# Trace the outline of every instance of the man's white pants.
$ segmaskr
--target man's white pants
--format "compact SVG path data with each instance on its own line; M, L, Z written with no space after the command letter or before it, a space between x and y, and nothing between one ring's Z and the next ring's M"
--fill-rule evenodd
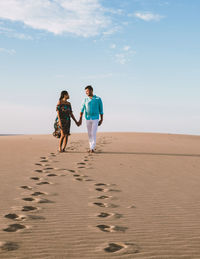
M89 140L90 150L94 150L94 149L96 145L96 135L98 127L98 124L99 120L97 119L93 120L86 120L86 122L88 133Z

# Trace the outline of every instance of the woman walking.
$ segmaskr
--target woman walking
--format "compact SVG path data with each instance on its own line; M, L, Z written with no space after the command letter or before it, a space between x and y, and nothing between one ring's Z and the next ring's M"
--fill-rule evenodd
M78 123L73 114L72 109L70 102L68 102L69 96L68 92L66 91L62 91L56 108L58 116L59 125L61 129L61 135L59 143L59 152L65 152L68 140L68 136L70 135L71 117L75 122L78 127Z

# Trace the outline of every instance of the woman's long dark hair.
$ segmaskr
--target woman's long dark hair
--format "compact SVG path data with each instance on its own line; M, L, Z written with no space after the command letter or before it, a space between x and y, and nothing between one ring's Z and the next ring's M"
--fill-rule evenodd
M65 97L63 96L68 95L68 93L65 89L64 91L62 91L59 99L60 101Z

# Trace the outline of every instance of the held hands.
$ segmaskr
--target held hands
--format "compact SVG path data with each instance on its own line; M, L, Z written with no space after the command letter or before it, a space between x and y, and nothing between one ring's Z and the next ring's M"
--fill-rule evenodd
M80 117L79 121L76 121L76 125L79 127L82 123L82 119Z
M102 126L101 125L103 121L104 120L100 120L98 124L98 126Z
M75 121L76 125L79 127L81 124L82 126L82 118L80 118L79 121ZM98 122L98 126L102 126L101 125L103 121L102 119Z

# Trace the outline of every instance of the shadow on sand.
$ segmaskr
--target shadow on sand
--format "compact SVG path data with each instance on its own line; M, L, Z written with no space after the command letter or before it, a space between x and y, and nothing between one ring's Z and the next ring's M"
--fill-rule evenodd
M144 152L131 152L115 151L117 152L111 151L96 151L95 154L105 154L122 155L143 155L160 156L172 156L189 157L200 157L200 154L189 154L185 153L179 154L181 153L160 153ZM86 152L76 151L67 151L67 153L84 153Z

